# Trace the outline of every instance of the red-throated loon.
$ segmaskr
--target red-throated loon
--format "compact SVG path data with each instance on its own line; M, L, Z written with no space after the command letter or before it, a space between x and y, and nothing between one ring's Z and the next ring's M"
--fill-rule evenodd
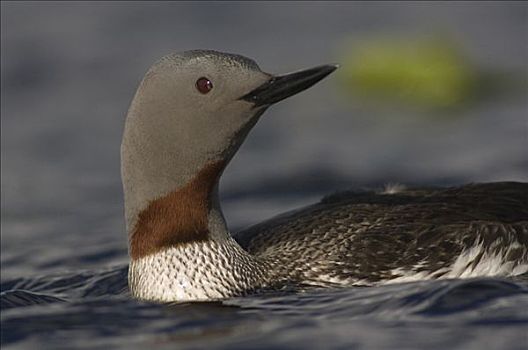
M262 113L271 105L308 88L335 70L337 66L325 65L280 76L263 73L254 61L242 56L203 50L196 50L166 56L149 69L141 83L128 111L122 145L122 173L130 257L129 282L132 295L140 299L164 302L219 299L287 285L337 286L370 285L419 279L518 275L528 271L528 184L509 182L471 185L442 189L403 190L396 193L348 192L327 197L319 203L265 222L232 236L227 228L218 199L218 181L224 169Z

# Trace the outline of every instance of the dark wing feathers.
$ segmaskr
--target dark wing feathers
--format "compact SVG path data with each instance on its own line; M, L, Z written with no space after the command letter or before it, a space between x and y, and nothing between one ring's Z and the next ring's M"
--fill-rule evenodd
M340 278L354 276L357 280L362 278L372 281L388 278L391 270L398 268L436 270L449 265L463 250L481 241L486 249L516 241L520 243L522 249L509 251L512 259L518 256L527 260L526 251L528 247L528 184L512 182L477 184L441 189L426 189L408 190L395 194L379 194L372 192L343 192L324 198L321 202L286 215L269 220L240 232L234 238L251 254L270 257L284 264L292 271L296 269L306 275L307 265L317 272Z

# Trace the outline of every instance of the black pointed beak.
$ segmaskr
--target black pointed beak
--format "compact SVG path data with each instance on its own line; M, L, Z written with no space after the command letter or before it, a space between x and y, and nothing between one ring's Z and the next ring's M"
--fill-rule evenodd
M254 103L255 107L273 104L307 89L324 78L339 67L336 65L324 65L308 69L279 76L274 76L269 80L249 93L239 99Z

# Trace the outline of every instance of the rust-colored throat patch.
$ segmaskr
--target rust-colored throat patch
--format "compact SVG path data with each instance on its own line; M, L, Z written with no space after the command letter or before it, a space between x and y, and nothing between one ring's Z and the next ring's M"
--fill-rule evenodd
M132 259L137 259L157 252L167 247L174 246L191 242L204 241L208 239L208 215L211 208L211 195L214 188L224 167L224 161L216 161L208 164L198 172L196 176L184 186L161 198L156 199L150 202L146 209L139 213L136 225L130 237L130 254Z

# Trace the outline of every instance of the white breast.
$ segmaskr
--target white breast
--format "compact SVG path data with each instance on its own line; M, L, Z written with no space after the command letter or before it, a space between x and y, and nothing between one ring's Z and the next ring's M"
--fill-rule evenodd
M242 294L247 290L258 288L265 279L264 266L244 251L231 239L222 242L211 241L195 242L171 248L131 261L129 269L129 284L132 295L139 299L163 302L199 300L213 300Z

